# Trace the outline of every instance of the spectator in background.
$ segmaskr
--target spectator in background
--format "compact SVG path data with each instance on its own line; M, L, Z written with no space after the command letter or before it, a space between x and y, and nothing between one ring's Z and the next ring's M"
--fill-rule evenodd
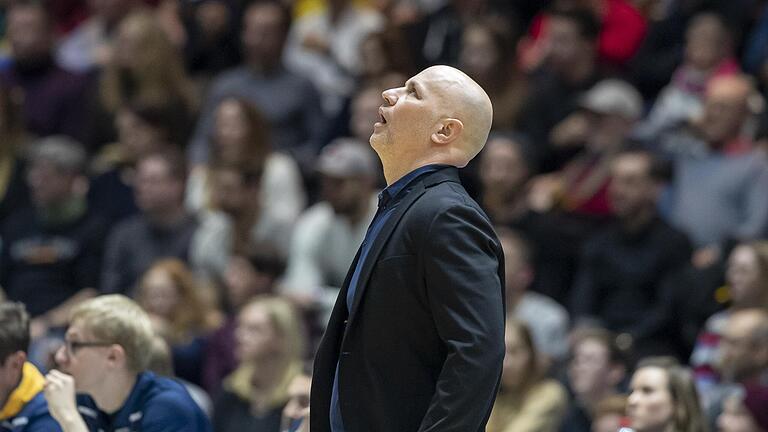
M677 364L672 358L649 358L640 362L631 380L627 409L630 426L635 432L647 432L665 430L673 430L679 432L706 432L708 429L704 420L692 376L689 370Z
M8 215L15 210L29 205L29 194L24 177L26 170L26 165L24 159L24 151L26 147L26 139L22 116L23 93L15 89L0 85L0 142L4 143L0 147L0 227Z
M506 325L506 354L501 382L501 387L488 423L487 432L552 432L557 431L567 406L567 394L560 384L553 380L544 378L534 344L528 329L522 322L508 318Z
M90 149L95 150L105 144L115 140L114 118L121 107L128 103L134 103L169 106L173 115L169 120L169 128L173 131L186 131L192 126L194 116L197 110L197 94L185 71L182 57L154 15L147 11L138 11L131 13L121 20L116 30L113 52L99 77L98 91L91 102L89 114L91 122L88 126L88 144Z
M389 25L386 28L369 33L361 40L359 48L360 63L358 77L358 89L363 89L369 87L374 87L378 89L384 89L392 87L389 83L404 80L392 78L392 74L396 74L402 77L412 76L414 71L405 36L400 28Z
M177 133L171 129L172 115L170 106L129 103L120 108L115 118L115 124L118 136L117 142L105 146L97 156L93 159L91 169L93 177L88 193L89 203L113 224L139 212L134 199L134 190L137 161L150 154L161 151L178 142Z
M768 242L762 241L754 241L740 244L734 248L729 257L726 269L726 285L728 289L728 299L730 303L728 308L709 317L697 338L695 347L690 359L690 364L694 369L697 387L706 403L709 399L710 390L720 382L720 378L717 372L717 365L722 343L723 334L730 318L735 312L751 308L760 308L768 311Z
M186 166L180 152L169 150L165 152L151 154L138 161L135 188L135 197L140 213L123 221L112 230L107 243L101 282L101 291L109 293L130 293L141 275L148 270L157 259L168 257L176 257L190 264L197 273L207 277L215 277L223 272L230 249L228 244L229 237L226 224L205 223L186 210L183 203L186 178Z
M321 311L319 321L324 328L353 259L377 210L376 188L377 168L374 155L366 144L352 139L340 138L325 147L318 159L318 171L320 175L322 201L309 208L298 221L292 243L285 277L283 281L284 293L298 298L306 305L316 307Z
M33 364L27 361L27 352L30 341L29 317L22 303L1 302L0 307L0 430L18 432L58 432L62 430L50 415L43 393L45 378Z
M285 264L280 258L266 251L252 249L246 254L234 254L230 259L222 279L223 301L226 313L224 324L210 335L206 344L206 349L204 359L202 363L203 387L212 395L218 394L221 389L221 381L237 367L235 332L237 324L237 316L248 301L257 296L276 293L276 282L284 272Z
M32 318L31 329L33 339L41 337L51 328L65 325L70 308L96 293L104 241L107 227L102 219L87 204L85 197L88 185L85 173L86 155L81 145L66 137L54 136L41 140L32 147L26 179L31 195L32 206L15 209L5 222L2 229L2 253L0 257L0 284L9 300L24 302Z
M675 71L671 81L660 93L647 117L638 127L635 134L638 139L650 141L657 139L660 134L667 130L687 121L700 114L703 98L708 84L714 77L733 75L739 72L739 65L733 56L732 37L722 17L716 14L708 12L699 14L692 18L686 31L683 62Z
M383 29L385 19L376 10L355 5L351 0L328 0L324 9L300 17L294 22L287 39L285 54L287 66L310 79L322 95L321 105L327 117L334 117L341 109L343 100L350 96L355 86L355 77L361 73L361 43L368 34Z
M618 155L611 164L611 182L609 192L611 206L617 218L616 222L598 231L586 241L581 256L579 268L572 293L572 310L577 320L596 320L610 330L629 335L637 357L674 353L674 339L670 333L671 307L671 293L666 291L663 281L688 263L691 255L691 246L685 235L660 219L656 207L663 180L657 160L649 152L629 150Z
M58 62L65 68L74 72L90 72L106 65L114 51L112 45L118 23L141 3L139 0L87 0L91 16L63 38L58 47L56 55Z
M7 17L8 37L12 51L12 63L8 68L0 73L0 79L4 85L10 88L19 87L23 93L23 116L25 126L28 132L41 137L58 134L66 135L76 139L83 139L85 122L82 100L87 83L84 77L65 71L56 64L53 57L54 35L53 23L44 6L40 3L24 1L17 3L9 8Z
M305 343L299 316L288 301L278 297L264 296L254 298L239 313L236 333L237 345L236 350L240 363L237 369L225 379L223 392L216 398L214 406L214 427L217 432L238 432L247 430L254 432L280 432L282 411L289 399L288 388L294 378L301 374Z
M534 278L534 272L531 262L531 253L530 248L525 240L515 232L505 228L496 228L504 253L505 271L506 306L509 315L525 323L533 338L536 350L540 355L539 361L542 368L546 370L551 366L564 360L567 354L569 319L568 314L564 308L553 300L541 294L528 290Z
M555 126L550 135L551 143L558 149L577 154L557 173L535 179L532 188L536 205L533 207L539 211L545 211L555 205L568 212L597 218L609 216L612 212L608 196L608 190L611 179L611 166L616 154L622 150L635 124L642 117L642 99L638 92L628 83L615 79L606 79L598 83L582 96L579 103L579 110L571 114Z
M768 387L757 385L749 385L739 391L725 400L723 413L718 418L717 423L718 431L723 432L759 432L768 430Z
M597 39L599 31L599 24L594 16L589 10L577 9L572 11L554 10L548 14L548 37L550 48L540 73L532 79L528 97L522 111L520 127L523 132L529 135L536 146L536 154L543 170L549 171L559 168L563 161L559 159L550 134L556 125L577 110L582 92L589 89L601 79L596 62Z
M509 21L499 16L493 17L482 17L466 26L462 35L461 50L459 57L459 67L482 86L489 94L494 108L493 125L493 130L510 130L516 128L526 95L526 86L522 74L518 71L514 62L513 50L515 43L514 34Z
M524 222L529 212L527 182L535 172L535 167L524 137L516 134L492 133L485 147L480 154L479 177L481 182L482 192L480 201L484 210L496 225L519 228L523 229Z
M621 70L638 50L645 36L647 26L645 18L637 8L636 1L620 0L557 0L553 2L555 8L583 8L594 14L600 25L597 53L599 62L605 66L614 69ZM536 16L531 23L529 31L529 40L525 40L520 51L521 63L526 70L534 70L547 55L548 50L552 49L551 42L548 38L550 29L549 15L545 11Z
M238 18L241 12L238 2L233 2L225 0L205 0L196 2L188 2L182 6L182 15L186 36L184 51L187 68L193 76L198 76L207 81L217 74L240 63L240 47L237 39Z
M149 317L136 303L121 295L110 295L94 298L80 304L72 312L64 344L56 354L56 359L63 371L53 370L46 376L45 395L51 414L58 422L64 432L78 432L90 430L160 430L168 432L212 432L209 421L181 384L168 378L160 377L146 370L151 358L154 337ZM81 393L76 402L75 392Z
M310 403L311 377L305 374L295 376L289 385L288 392L289 399L284 409L282 415L281 431L294 432L309 432L309 417Z
M211 153L209 163L194 166L189 177L186 200L189 208L196 210L215 207L211 201L217 198L212 189L216 181L211 177L212 167L240 167L243 172L256 177L252 179L255 190L249 190L239 208L221 208L235 218L234 223L246 223L242 230L236 230L240 235L252 231L246 238L252 237L257 240L270 239L279 250L286 253L293 225L306 204L306 197L299 168L295 160L286 154L273 149L269 124L257 107L244 98L227 97L216 107L215 122L210 139ZM243 215L243 206L248 207L248 203L257 214ZM237 216L245 216L247 220L238 220Z
M626 395L615 395L602 400L598 403L594 413L591 429L587 429L592 432L616 432L621 429L625 418L627 399Z
M707 419L712 426L716 425L716 420L723 410L723 404L736 385L764 385L768 380L768 312L764 309L752 308L739 310L730 315L725 326L721 340L719 371L724 379L717 385L709 388L704 399Z
M768 187L768 162L763 154L754 150L746 128L751 117L750 104L754 91L749 79L744 76L727 76L713 79L707 88L702 115L693 121L664 136L659 142L660 150L673 160L675 176L671 186L671 196L667 205L670 221L688 235L696 248L694 263L699 267L704 267L719 258L726 242L755 239L765 234L768 226L768 196L764 192Z
M253 103L266 117L270 126L272 143L275 149L290 153L299 163L303 170L311 171L311 165L318 150L315 140L321 134L324 122L319 95L310 81L287 70L283 64L284 43L291 24L290 12L277 0L266 0L253 3L247 7L243 16L243 28L241 36L243 51L244 65L223 73L213 81L207 96L189 148L189 158L194 165L209 161L211 154L210 139L216 123L216 110L224 99L237 95Z
M220 323L221 317L214 308L215 295L210 290L206 293L206 287L195 280L193 275L183 262L175 258L158 260L143 276L136 292L136 301L149 315L156 333L167 341L170 346L173 369L177 376L195 384L201 384L201 372L200 365L204 356L206 338Z
M607 400L618 395L622 384L628 372L628 367L626 355L617 344L616 335L606 330L598 328L577 330L574 334L571 353L571 359L568 366L568 383L574 397L560 427L560 432L589 432L601 427L598 420L602 404ZM623 415L625 405L622 405L620 414ZM617 428L611 432L617 432Z

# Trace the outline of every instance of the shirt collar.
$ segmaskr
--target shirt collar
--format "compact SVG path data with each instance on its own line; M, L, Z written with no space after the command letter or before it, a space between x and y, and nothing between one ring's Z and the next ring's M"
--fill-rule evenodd
M410 172L387 187L381 192L379 194L379 208L386 207L389 202L400 197L410 184L415 180L423 175L434 172L449 166L444 164L430 164L418 168Z

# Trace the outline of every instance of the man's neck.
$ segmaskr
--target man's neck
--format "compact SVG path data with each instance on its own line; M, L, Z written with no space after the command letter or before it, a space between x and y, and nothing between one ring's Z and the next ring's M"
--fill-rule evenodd
M390 186L397 181L411 172L421 167L433 164L438 164L455 165L443 157L432 155L431 156L416 160L409 163L385 163L382 159L384 171L384 175L386 180L387 186Z
M138 378L136 374L125 371L125 372L113 375L103 382L99 390L90 394L99 408L99 409L109 414L113 414L122 408L132 391Z

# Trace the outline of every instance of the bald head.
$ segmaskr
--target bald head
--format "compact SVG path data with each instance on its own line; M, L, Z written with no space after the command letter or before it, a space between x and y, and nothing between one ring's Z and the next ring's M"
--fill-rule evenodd
M463 135L458 138L459 144L465 152L466 158L464 165L482 150L487 138L491 127L493 114L492 105L489 97L482 87L466 74L455 68L448 66L434 66L424 70L421 74L429 86L434 87L439 98L439 110L438 115L445 118L451 118L461 121L463 125Z
M751 378L768 367L768 312L758 308L735 311L729 318L722 338L723 348L721 354L721 371L723 375L732 380L739 381Z
M750 116L749 101L754 92L754 87L750 78L744 75L732 75L713 78L707 87L704 102L703 112L698 124L702 136L712 145L719 145L741 134L746 119Z
M385 102L380 109L380 122L376 124L370 142L381 158L388 181L426 164L439 163L463 167L480 152L487 138L491 126L493 113L490 99L486 93L475 81L459 70L448 66L435 66L426 69L405 82L404 86L387 90L381 94Z

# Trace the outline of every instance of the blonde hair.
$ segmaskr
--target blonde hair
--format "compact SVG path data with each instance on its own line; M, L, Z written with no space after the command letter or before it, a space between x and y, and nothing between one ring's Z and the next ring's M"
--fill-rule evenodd
M120 345L125 350L127 369L133 372L140 372L146 369L150 359L154 335L150 319L143 309L135 302L127 297L117 294L96 297L82 302L73 309L70 315L70 323L78 322L84 329L100 341Z
M305 348L305 335L300 317L293 305L285 299L274 295L264 295L255 297L244 306L241 311L254 307L259 307L265 312L277 338L281 343L281 348L272 359L283 366L280 376L276 381L273 388L259 398L263 401L262 408L268 410L283 404L289 399L288 388L294 378L302 373L303 366L302 360ZM244 359L238 369L229 376L224 384L243 400L250 400L255 397L251 384L251 379L259 365Z
M202 288L198 284L188 267L181 260L173 258L159 260L144 273L137 291L136 300L142 307L147 308L147 281L154 272L164 272L170 279L179 296L179 302L173 310L169 319L170 326L168 334L164 335L170 344L186 342L194 332L211 330L218 325L214 308L205 299L213 295L203 295Z
M118 28L119 32L127 31L139 38L138 43L141 55L136 57L131 68L127 70L122 69L114 60L107 64L100 84L101 100L109 112L114 112L123 104L130 101L138 101L144 103L167 103L171 101L182 101L191 110L198 104L194 87L185 71L182 57L154 15L147 11L140 10L130 14L121 21ZM135 86L135 94L131 95L125 94L124 81L127 77Z

